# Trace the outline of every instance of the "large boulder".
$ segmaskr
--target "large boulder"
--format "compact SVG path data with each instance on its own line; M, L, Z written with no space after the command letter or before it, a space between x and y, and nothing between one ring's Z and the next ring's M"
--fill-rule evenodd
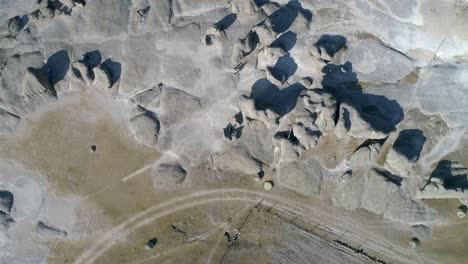
M51 69L44 64L43 58L43 54L36 52L27 53L20 55L5 54L6 51L0 54L0 63L3 63L0 78L0 109L2 109L1 118L13 126L16 121L14 116L20 116L34 111L39 107L45 104L56 100L56 93L51 82L51 76L54 76L55 68Z
M384 45L380 42L372 39L368 39L364 40L354 41L348 45L343 57L343 62L349 61L353 62L353 67L358 77L361 82L394 83L401 79L408 74L414 69L413 62L411 58L400 52Z
M367 171L367 174L361 175L357 173L353 173L354 176L341 183L335 190L332 195L332 200L334 205L349 210L355 210L361 208L378 215L383 215L384 218L407 223L415 224L432 221L437 215L437 211L429 207L418 201L413 200L404 190L400 188L401 178L378 170L371 169Z
M282 186L292 190L296 191L301 194L310 196L317 195L320 193L323 175L323 172L321 167L316 161L312 160L307 160L303 161L294 161L286 163L281 163L279 166L276 177L278 178L277 182Z
M181 166L177 164L160 164L153 170L153 185L155 189L171 189L175 187L175 186L184 182L187 176L187 171Z
M365 115L365 113L360 113L352 106L346 103L342 103L340 108L339 117L338 121L336 126L335 133L338 137L342 138L346 136L351 136L355 138L362 139L382 139L388 136L387 134L375 129L370 123L363 119L362 115Z
M305 151L316 146L319 142L320 137L331 132L334 127L334 112L336 107L336 103L331 94L321 89L304 89L297 100L295 108L288 115L281 119L280 125L274 139L276 148L275 151L277 162L283 162L295 160Z
M160 128L159 121L154 113L148 111L144 111L144 112L134 117L129 120L129 127L135 138L137 142L141 144L146 146L153 147L156 145Z
M414 236L418 238L421 241L429 240L432 236L432 228L428 226L421 224L415 224L417 225L413 225L411 231L413 232Z
M261 164L250 155L244 148L238 147L234 147L222 153L215 155L213 161L216 168L220 170L224 170L238 172L248 174L256 174L261 171Z
M426 140L426 138L421 130L417 129L406 129L408 130L403 130L399 133L398 137L394 143L387 156L386 161L389 169L402 176L408 176L411 172L413 168L414 164L419 158Z
M350 155L348 159L351 164L355 166L361 166L365 165L369 166L375 164L379 156L380 150L382 146L382 141L380 140L366 140L361 146Z
M248 122L244 127L239 141L239 145L246 149L249 154L256 159L264 163L268 164L272 164L274 158L273 156L274 148L272 140L274 132L273 130L267 128L264 122L258 120L254 120Z

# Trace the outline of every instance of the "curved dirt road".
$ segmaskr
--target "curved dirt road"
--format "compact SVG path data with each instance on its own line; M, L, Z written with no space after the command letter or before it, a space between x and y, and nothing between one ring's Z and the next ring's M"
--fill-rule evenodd
M382 256L387 256L392 259L396 259L409 263L419 263L421 259L416 260L416 256L405 248L387 241L383 238L378 237L366 230L361 229L338 217L330 214L325 211L319 211L307 205L294 200L271 194L240 189L216 189L218 190L200 191L167 201L145 210L128 219L112 229L77 258L74 264L93 263L116 243L114 236L125 236L135 229L148 224L155 220L185 209L212 203L229 202L233 201L250 203L254 204L259 202L263 199L262 205L266 205L271 206L275 203L275 209L284 212L300 216L302 221L320 223L321 229L325 228L335 234L341 234L346 231L346 238L356 243L360 243L367 240L366 247L378 252ZM434 263L430 260L424 259L424 263Z

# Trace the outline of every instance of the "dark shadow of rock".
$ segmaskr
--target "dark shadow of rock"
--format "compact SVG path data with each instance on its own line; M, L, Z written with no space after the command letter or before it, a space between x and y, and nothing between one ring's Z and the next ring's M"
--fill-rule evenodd
M224 137L227 139L232 140L233 132L235 129L235 128L231 123L227 123L229 124L223 129Z
M327 64L322 70L325 74L322 81L322 86L336 98L338 106L338 110L341 103L347 103L356 109L359 113L362 119L369 123L373 129L380 132L389 133L396 130L395 126L402 121L404 116L402 107L394 100L390 100L383 96L364 93L362 88L358 84L357 74L353 72L351 63L347 62L342 65Z
M307 20L310 23L311 22L313 17L313 13L308 9L302 8L300 4L299 3L298 9L299 7L299 10L302 14Z
M317 130L312 130L311 128L307 127L305 129L308 134L315 137L319 138L323 135L321 131Z
M374 168L375 173L376 172L383 177L388 181L393 183L398 186L401 186L402 178L402 177L395 175L385 170L381 169Z
M285 5L280 8L271 14L269 18L271 22L273 31L277 33L282 33L288 30L298 16L299 10L297 5L301 6L299 5L301 4L296 1L291 1Z
M461 167L458 163L447 160L443 160L438 163L436 169L432 173L429 180L433 178L442 179L444 188L448 189L457 190L461 190L463 191L468 188L468 168Z
M266 4L270 2L269 0L254 0L254 4L255 3L257 7L261 7Z
M81 4L84 8L86 5L86 1L88 0L75 0L73 1L77 4Z
M41 68L28 67L27 69L30 73L36 77L38 82L42 85L47 93L51 96L57 98L57 92L54 86L60 81L64 79L70 67L70 60L67 51L62 50L55 53L49 57L45 65Z
M277 93L279 92L279 89L265 78L256 81L252 87L250 96L254 101L256 110L265 110L275 105Z
M359 109L358 111L363 119L370 124L373 129L386 133L389 133L396 130L396 125L402 121L404 117L403 108L394 100L390 100L384 96L370 94L366 94L361 92L352 93L350 99L344 100L345 102L349 102L355 109Z
M295 45L297 41L297 34L291 31L287 31L275 40L274 40L270 46L273 47L277 47L281 48L285 51L290 51Z
M29 21L29 17L26 15L22 15L24 16L16 16L8 20L8 30L12 33L18 33L25 28Z
M252 88L250 97L254 100L255 104L255 108L258 110L264 110L269 109L281 116L283 116L291 111L295 106L300 93L304 90L304 86L298 83L292 85L284 89L280 90L273 84L264 78L255 82Z
M211 35L206 35L205 38L205 43L207 46L211 46L213 43L213 41Z
M42 235L47 236L60 238L64 238L68 236L68 234L66 231L45 223L41 221L40 221L36 223L36 231L40 233Z
M282 82L283 83L287 81L296 71L298 67L294 60L290 55L285 55L287 56L280 57L276 63L274 67L268 67L268 69L274 78Z
M102 60L102 56L99 50L95 50L86 53L83 55L83 59L79 61L84 64L87 68L87 73L86 73L89 79L94 80L95 78L94 72L93 69L101 64Z
M4 190L0 190L0 210L7 212L11 212L11 210L13 206L14 201L14 197L12 193L10 191Z
M296 146L300 144L299 138L295 137L293 130L288 131L280 131L278 132L273 136L277 139L287 139L292 145Z
M17 33L21 31L23 29L24 25L22 21L20 16L16 16L10 19L9 18L8 25L8 30L12 33Z
M338 35L322 35L315 45L318 48L323 48L327 52L329 56L333 57L337 52L346 46L347 41L346 37ZM318 49L319 53L322 52L320 51L322 50Z
M156 136L158 136L160 131L161 125L160 121L156 113L152 112L141 106L138 106L138 107L142 112L143 110L143 114L153 120L156 125Z
M394 150L403 155L409 160L414 162L418 160L421 152L423 148L426 138L421 130L417 129L410 129L401 131L393 146Z
M28 15L25 15L21 16L21 20L20 18L23 28L29 23L29 19Z
M53 86L59 82L59 81L63 80L69 69L70 65L70 60L68 55L68 51L62 50L55 53L48 58L47 62L42 69L42 71L46 73L49 79L50 84Z
M344 109L343 114L344 126L347 131L349 131L351 127L351 123L350 114L348 110L346 109ZM337 123L336 121L335 123Z
M86 67L91 68L91 69L96 67L101 64L102 60L102 56L99 50L96 50L85 53L83 56L83 58L81 61Z
M388 138L383 138L385 139L368 139L366 140L353 151L353 154L357 152L359 150L363 148L368 148L372 145L376 145L381 146L384 144L387 139Z
M142 18L146 17L148 14L150 10L150 6L149 5L144 8L137 11L137 12L140 16Z
M120 79L121 73L121 63L110 60L112 59L108 59L102 63L100 67L107 73L110 81L110 87L111 87Z
M55 10L59 11L67 15L71 15L72 11L72 8L67 6L68 5L63 4L61 1L57 0L48 0L47 3L47 7L52 9Z
M230 123L223 129L224 136L225 138L230 140L231 141L234 139L238 139L242 136L243 126L237 127L236 127Z
M45 90L45 91L48 95L52 97L57 98L57 92L53 86L51 84L50 79L48 75L43 69L44 67L39 69L32 67L28 67L27 69L37 80Z
M242 111L241 111L237 113L234 117L236 121L239 125L242 125L244 121L244 119Z
M322 82L322 86L327 89L331 92L338 97L342 97L352 89L359 89L358 85L358 81L357 74L352 71L352 65L350 62L346 62L346 63L342 65L328 64L322 68L322 72L325 73Z
M258 35L255 31L250 31L246 37L246 38L241 41L246 45L246 46L248 49L248 51L243 52L243 56L247 56L248 55L256 49L260 41L260 39Z
M313 15L311 11L307 9L302 8L301 3L297 0L291 0L285 5L280 8L274 12L269 16L273 29L277 34L282 33L288 30L294 22L298 16L299 12L306 18L309 23L311 22Z
M452 177L454 176L452 172L452 164L454 164L452 161L448 160L441 160L437 165L433 172L431 174L431 178L436 178L444 180L450 177Z
M220 31L223 31L227 29L236 21L237 17L237 15L232 13L226 16L216 23L215 23L214 27Z
M12 223L15 223L14 219L11 216L11 215L3 211L0 211L0 226L3 226L5 228L9 228ZM0 229L1 231L1 227Z

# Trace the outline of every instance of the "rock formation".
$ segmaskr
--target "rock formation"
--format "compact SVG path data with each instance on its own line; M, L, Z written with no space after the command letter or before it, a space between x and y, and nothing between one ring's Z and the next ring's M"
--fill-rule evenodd
M187 262L169 249L180 248L196 262L234 261L244 263L259 261L320 262L323 256L308 254L315 236L309 225L325 227L334 243L324 247L340 245L360 256L394 255L387 261L402 263L414 261L452 263L454 258L427 253L426 241L445 241L439 230L443 228L449 234L457 233L453 224L466 214L468 179L467 93L468 47L465 18L468 11L463 1L391 1L233 0L225 2L213 0L137 0L129 1L43 0L35 1L18 0L0 2L0 195L0 254L7 263L75 262L79 263L144 261L145 253L121 249L121 254L112 254L116 242L106 239L118 233L118 242L150 241L157 235L167 255L153 255L158 261ZM183 246L164 235L166 218L187 218L193 230L184 233ZM221 229L236 230L239 239L231 240L224 257L217 253L222 244L212 242ZM264 212L261 202L251 212L259 217L245 218L243 205L258 200L266 204L295 200ZM244 234L239 225L248 229L267 222L274 214L274 223L288 229ZM155 233L143 238L132 227L148 230L149 223L158 223ZM194 259L207 250L197 240L214 249L207 258ZM371 254L353 244L373 242ZM340 241L337 232L355 235ZM61 242L56 248L47 247L52 239ZM403 255L409 242L416 250ZM210 212L203 214L206 203L210 202ZM288 233L304 240L290 240ZM440 202L433 199L459 199ZM340 255L339 264L348 260ZM300 221L287 219L292 214ZM94 223L106 223L105 228Z

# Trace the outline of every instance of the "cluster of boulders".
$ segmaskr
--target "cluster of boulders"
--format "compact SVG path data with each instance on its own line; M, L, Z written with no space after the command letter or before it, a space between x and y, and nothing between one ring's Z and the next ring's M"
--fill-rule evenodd
M120 63L116 62L111 59L108 59L102 62L102 57L99 51L95 50L87 53L82 56L82 59L72 63L71 65L72 71L75 77L84 85L92 85L97 88L103 90L101 89L110 88L108 89L114 88L120 78L121 71L120 67Z
M300 157L302 153L316 146L320 137L331 132L334 127L334 118L336 103L330 94L322 89L305 89L298 99L295 109L288 115L286 127L278 132L274 139L276 148L275 153L277 153L276 159L278 162L294 160Z
M0 135L11 133L18 124L22 116L49 102L56 100L64 89L78 90L84 87L92 87L115 98L126 99L124 105L129 108L127 119L129 130L139 144L165 152L173 151L184 161L197 160L199 156L208 159L211 167L218 170L254 175L260 182L266 172L271 174L264 179L274 179L275 184L307 196L320 195L323 182L332 179L336 188L329 193L334 205L351 210L361 208L387 218L416 224L433 220L437 212L419 201L424 198L467 198L464 190L468 185L466 169L456 164L437 169L419 192L416 187L419 183L414 178L420 156L429 142L434 146L427 131L435 128L414 129L409 121L406 127L396 127L403 119L403 110L398 103L383 96L367 93L362 85L391 83L396 85L414 69L414 61L407 56L388 47L377 39L360 39L349 43L346 37L327 33L317 38L309 34L312 12L302 7L299 1L290 1L284 4L274 2L233 0L229 4L228 14L208 28L201 37L200 55L208 49L228 53L207 61L221 65L232 63L238 88L232 92L238 99L230 116L219 121L221 114L212 119L204 101L218 101L199 91L205 86L182 90L176 80L168 80L169 85L155 82L152 76L140 75L151 80L140 87L127 87L140 85L139 74L121 93L120 88L121 64L109 58L104 61L99 50L87 52L78 60L70 62L68 51L62 50L53 54L44 62L44 55L38 51L21 54L11 52L1 57L0 128ZM141 33L150 32L151 25L168 24L184 11L183 3L175 7L143 1L132 6L133 20L128 28L135 32ZM13 36L23 31L29 18L41 21L63 14L68 15L77 4L85 6L86 0L62 2L48 0L39 4L33 13L8 19L2 30ZM180 186L186 179L188 174L185 168L176 162L160 164L154 168L154 187ZM223 51L223 45L232 40L228 35L230 26L241 16L259 18L246 29L239 29L242 39L234 40L232 51ZM139 60L129 61L127 66L150 63L155 58L144 51ZM167 20L157 22L156 11L169 13ZM198 65L207 62L193 60L195 76L206 69L198 69ZM340 158L326 152L328 148L339 148ZM137 71L154 73L156 65ZM274 182L264 181L265 187L271 190ZM254 82L249 93L243 85ZM323 164L325 159L337 159L332 163ZM209 151L199 146L213 144ZM37 229L42 230L48 225L41 223ZM219 130L219 135L212 136L213 130ZM8 213L5 209L2 218L7 219ZM394 69L388 67L395 64L402 66ZM293 50L294 45L298 45L301 51ZM461 207L459 215L466 213ZM382 53L386 59L379 59Z
M231 1L232 8L238 13L249 14L260 12L265 15L265 19L253 27L247 35L236 43L232 58L241 82L253 76L265 77L255 83L250 94L240 96L236 110L243 115L244 123L229 122L224 129L224 137L229 140L227 149L214 155L214 168L255 175L267 168L271 169L275 183L304 195L312 196L320 194L323 178L335 180L336 187L331 195L334 205L351 210L361 208L393 220L414 224L432 222L437 215L437 211L420 202L417 196L412 175L427 140L424 131L410 127L401 129L396 127L403 119L403 109L398 103L383 96L364 93L353 66L346 58L353 58L362 53L362 47L356 44L349 45L345 37L338 35L322 35L310 48L308 58L321 68L321 72L312 76L297 76L293 56L285 46L277 44L286 31L308 26L307 12L300 6L290 2L284 5L273 3L257 5L252 2ZM413 68L411 59L392 50L386 53L390 62L401 61L406 66L383 77L395 82L408 74ZM330 166L321 163L325 154L307 155L323 149L326 140L335 142L338 149L341 143L352 150L336 150L344 154ZM359 75L365 76L366 81L375 81L381 77L382 70L369 71L358 64ZM363 44L372 48L372 52L378 53L387 48L375 40L368 40ZM215 42L225 38L224 32L208 33ZM249 130L262 134L262 141L249 138ZM266 150L273 150L273 158L269 158ZM291 58L292 63L283 63ZM242 133L236 130L242 126ZM254 147L263 151L253 151ZM385 66L377 65L380 69Z
M225 138L230 140L230 141L238 139L241 137L243 128L244 128L243 123L243 116L242 112L238 112L233 118L233 120L227 124L226 128L223 129L224 135Z

